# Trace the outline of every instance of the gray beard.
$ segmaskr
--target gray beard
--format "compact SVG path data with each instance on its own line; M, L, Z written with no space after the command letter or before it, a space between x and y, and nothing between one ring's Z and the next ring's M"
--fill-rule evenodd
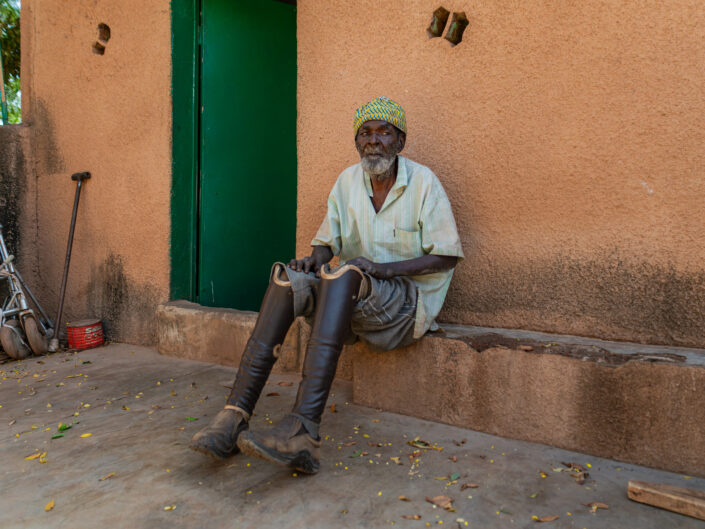
M394 163L396 158L396 154L388 158L382 157L363 156L361 160L362 167L369 175L378 177L387 173Z

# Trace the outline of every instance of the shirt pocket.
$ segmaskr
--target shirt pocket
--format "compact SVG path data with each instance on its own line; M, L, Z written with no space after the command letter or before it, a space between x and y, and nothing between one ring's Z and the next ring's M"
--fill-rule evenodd
M393 252L400 257L401 260L411 259L419 257L423 255L423 251L421 241L421 230L407 230L396 227L393 231Z

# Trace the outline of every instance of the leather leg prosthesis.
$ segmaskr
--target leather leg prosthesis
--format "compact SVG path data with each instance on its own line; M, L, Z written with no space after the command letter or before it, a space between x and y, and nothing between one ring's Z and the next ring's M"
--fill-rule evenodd
M248 422L256 403L277 359L275 351L282 343L290 326L294 319L293 294L283 265L276 265L262 303L258 318L241 358L238 372L225 408L219 412L209 426L198 432L193 438L190 444L191 449L219 458L225 458L236 454L240 451L236 443L240 434L248 428Z
M325 266L321 272L321 279L314 322L304 361L301 381L293 410L277 426L266 432L245 431L239 438L238 446L246 454L290 467L305 473L316 473L320 466L320 441L318 429L335 374L338 360L351 322L353 308L358 299L364 296L368 286L362 270L352 265L345 265L332 272Z

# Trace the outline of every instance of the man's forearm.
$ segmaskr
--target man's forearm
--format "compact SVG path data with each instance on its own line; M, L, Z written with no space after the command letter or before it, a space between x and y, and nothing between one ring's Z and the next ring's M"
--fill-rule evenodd
M397 276L408 276L425 275L454 268L457 263L457 257L453 256L445 256L429 254L413 259L388 263L378 263L377 266L381 268L380 272L383 277L389 278Z
M375 263L363 258L357 258L347 262L351 264L354 264L374 277L381 279L388 279L398 276L410 276L425 275L451 269L455 267L457 263L457 257L453 256L446 256L429 254L413 259L401 261L385 263Z

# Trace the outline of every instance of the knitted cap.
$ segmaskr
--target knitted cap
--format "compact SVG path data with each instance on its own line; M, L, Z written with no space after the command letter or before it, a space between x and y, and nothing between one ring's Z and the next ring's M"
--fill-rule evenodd
M378 97L365 105L357 109L355 113L354 126L355 135L362 124L367 121L378 120L385 121L393 125L405 133L407 132L406 119L406 114L401 105L386 97Z

